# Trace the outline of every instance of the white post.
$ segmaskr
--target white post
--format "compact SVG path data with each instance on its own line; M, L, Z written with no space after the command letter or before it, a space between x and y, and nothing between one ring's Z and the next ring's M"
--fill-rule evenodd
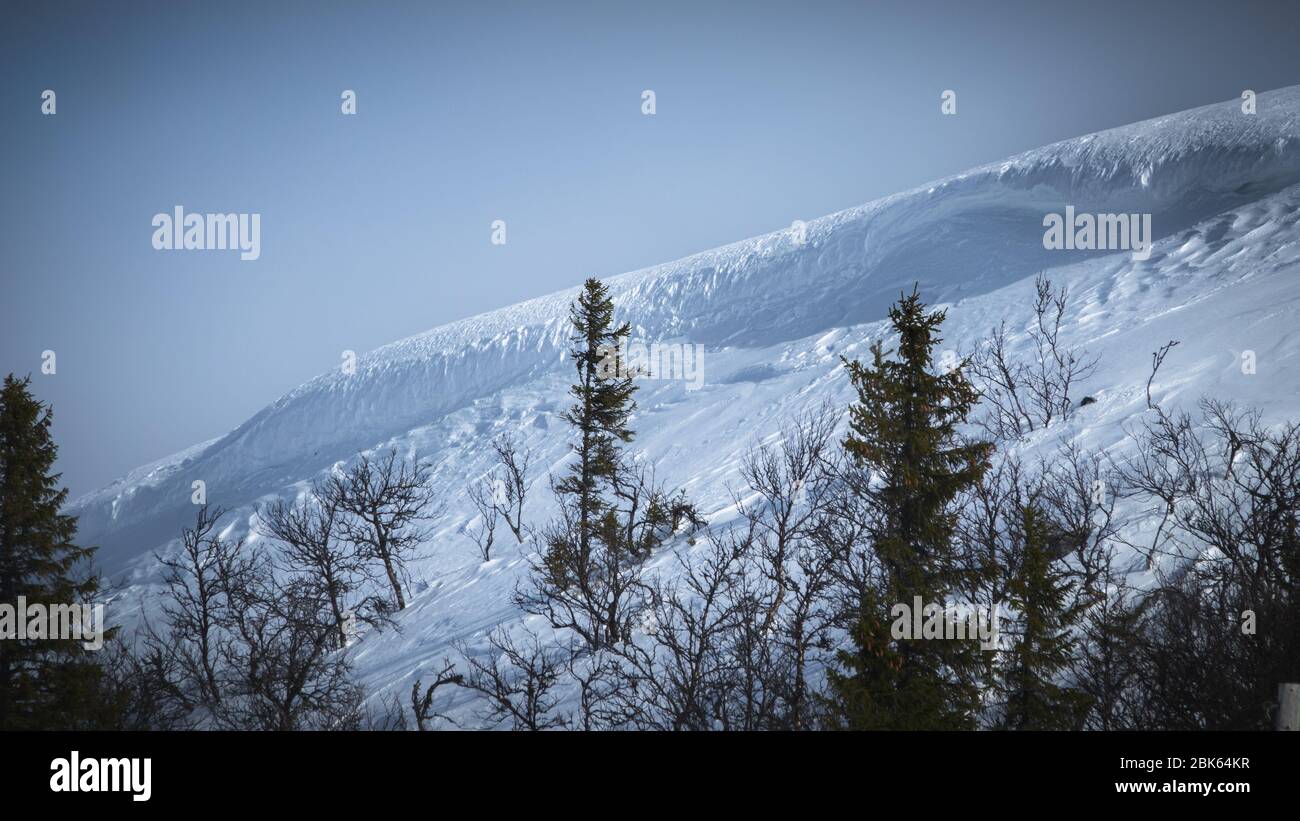
M1294 683L1281 683L1279 687L1278 701L1279 702L1275 728L1279 731L1300 731L1300 684Z

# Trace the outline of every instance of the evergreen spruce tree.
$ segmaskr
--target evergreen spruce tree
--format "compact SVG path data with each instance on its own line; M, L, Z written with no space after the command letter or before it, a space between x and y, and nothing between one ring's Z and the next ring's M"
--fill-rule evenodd
M634 479L626 467L619 447L634 438L628 420L635 407L633 377L623 366L621 344L630 332L629 324L614 325L613 304L607 288L598 280L590 277L570 310L573 329L571 354L578 376L570 391L576 401L564 416L577 434L573 446L576 458L567 474L552 483L560 509L560 518L542 530L544 550L529 587L516 590L516 601L525 611L546 616L554 627L574 630L592 647L612 646L625 639L631 621L639 558L629 536L637 531L623 519L617 501Z
M16 607L20 596L28 607L88 603L99 589L99 578L88 570L93 549L75 545L76 519L60 512L68 491L59 487L59 474L50 473L58 450L51 436L52 410L32 397L29 390L30 378L16 379L10 374L0 390L0 602ZM47 639L0 639L0 729L68 729L100 726L110 721L100 695L102 670L82 641Z
M1082 603L1070 603L1073 587L1068 573L1057 565L1048 551L1052 529L1043 511L1031 503L1021 513L1022 551L1007 583L1008 604L1017 612L1018 628L1003 661L999 687L1003 692L1005 704L1000 726L1005 729L1030 730L1062 730L1081 729L1091 700L1083 692L1063 686L1059 680L1073 660L1075 647L1072 628L1082 615Z
M633 374L624 373L620 345L630 334L630 325L613 325L613 303L606 286L594 278L588 278L577 301L571 306L571 319L574 329L571 352L579 380L569 389L576 401L564 417L579 435L572 448L578 457L567 476L556 482L556 493L571 500L577 515L576 549L582 557L588 555L598 532L609 529L609 507L601 493L613 482L620 467L619 446L634 438L627 421L635 408Z
M864 592L849 633L854 647L838 654L842 669L830 671L832 706L839 726L854 729L957 729L973 727L978 698L979 641L893 638L891 608L899 604L912 605L916 596L941 607L959 586L960 556L953 542L956 519L953 504L960 493L977 483L988 466L991 444L963 440L958 429L979 399L960 366L943 374L933 372L933 351L942 341L938 333L945 311L927 312L915 289L891 308L889 317L898 337L897 358L888 358L880 342L873 345L871 364L844 360L859 399L850 409L850 431L843 447L856 464L874 476L874 482L858 491L867 496L874 520L873 547L879 566L874 586Z

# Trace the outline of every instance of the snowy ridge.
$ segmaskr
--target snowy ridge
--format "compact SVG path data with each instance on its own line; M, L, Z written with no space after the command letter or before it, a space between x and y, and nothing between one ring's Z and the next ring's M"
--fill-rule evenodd
M1025 446L1048 448L1066 436L1099 448L1120 446L1124 425L1143 411L1150 351L1172 337L1184 341L1162 370L1155 389L1172 403L1212 393L1263 407L1273 419L1300 409L1300 284L1300 86L1258 95L1259 114L1244 116L1234 100L1055 144L808 223L806 244L785 230L607 280L636 338L652 341L684 340L707 345L704 389L687 393L680 382L642 382L635 444L719 523L726 520L738 456L755 440L772 435L788 415L828 399L843 408L850 399L838 356L862 356L899 289L919 280L926 301L951 305L944 345L964 349L1004 318L1013 329L1027 322L1033 275L1041 270L1072 288L1067 340L1102 356L1102 371L1083 389L1100 400L1077 413L1066 426ZM457 641L476 642L489 627L520 618L508 598L532 548L507 544L485 565L461 531L474 517L463 488L489 467L486 443L499 432L516 431L536 452L527 517L540 524L551 512L544 477L566 457L567 432L557 416L568 403L567 310L576 288L432 329L361 356L355 376L327 372L281 398L226 435L137 471L74 504L84 542L101 545L101 563L126 589L118 601L123 613L145 600L155 575L151 553L164 549L193 517L189 482L204 479L211 502L232 509L227 531L244 536L259 498L294 495L317 474L362 449L390 446L438 464L434 482L450 508L423 559L410 569L417 584L400 633L364 637L355 656L366 685L374 691L405 685ZM1045 251L1041 218L1067 205L1089 212L1151 212L1157 242L1148 261L1134 261L1129 254ZM1258 352L1260 378L1242 377L1237 358L1243 348Z

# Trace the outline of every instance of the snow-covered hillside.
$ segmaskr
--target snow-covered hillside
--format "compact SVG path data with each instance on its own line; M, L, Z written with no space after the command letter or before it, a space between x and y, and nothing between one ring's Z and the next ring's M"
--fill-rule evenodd
M789 229L607 280L636 340L705 344L704 386L691 392L682 381L644 381L638 396L636 447L717 522L726 521L740 454L794 413L829 399L844 408L851 397L839 356L861 356L882 331L882 316L901 288L917 281L927 302L950 306L944 345L966 350L1004 318L1012 329L1024 328L1031 317L1033 277L1041 269L1072 290L1065 340L1100 356L1100 367L1082 391L1099 399L1023 447L1051 447L1065 437L1099 448L1124 448L1124 426L1143 414L1151 352L1170 339L1181 340L1154 384L1157 397L1173 406L1210 394L1263 408L1267 421L1300 414L1300 86L1259 95L1257 115L1245 115L1234 100L1062 142L807 223L806 241ZM568 404L567 309L576 288L443 326L361 356L355 374L325 373L274 402L230 433L138 470L73 504L85 543L100 545L100 565L121 588L113 615L128 620L156 581L155 551L171 550L181 527L192 521L191 482L204 480L210 502L230 509L228 534L246 535L257 502L299 493L310 480L363 450L391 447L437 464L434 481L449 510L412 572L417 587L396 631L363 637L354 653L362 681L371 692L403 691L460 640L474 646L492 626L521 619L509 599L532 547L506 544L492 562L483 563L462 530L474 515L464 488L491 467L489 439L513 431L535 452L527 517L538 524L552 513L545 475L562 467L570 440L559 415ZM1042 217L1071 205L1079 211L1151 213L1156 243L1148 260L1127 253L1044 250ZM1240 355L1249 349L1258 357L1257 373L1242 373Z

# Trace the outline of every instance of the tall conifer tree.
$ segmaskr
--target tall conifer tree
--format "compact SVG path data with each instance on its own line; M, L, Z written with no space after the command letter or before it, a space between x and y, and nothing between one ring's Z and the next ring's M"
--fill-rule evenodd
M60 475L51 472L58 450L51 436L52 409L30 395L30 378L18 379L7 375L0 393L0 602L16 607L20 596L28 607L88 603L99 590L99 578L88 569L94 549L75 545L76 518L60 513L68 492L59 486ZM0 639L0 729L65 729L93 726L109 720L100 713L100 667L80 640Z
M1072 627L1083 615L1083 602L1072 602L1073 585L1067 573L1057 566L1048 550L1052 528L1044 512L1031 503L1021 513L1021 554L1011 572L1007 587L1010 604L1017 613L1018 627L1004 658L999 686L1005 699L1004 713L1000 725L1006 729L1039 730L1060 730L1081 729L1090 700L1083 692L1065 686L1059 681L1073 659L1075 648Z
M573 329L571 354L578 376L570 391L575 401L564 417L577 434L572 447L576 457L568 473L552 483L560 508L560 517L542 531L545 548L529 586L516 590L516 602L526 611L546 616L555 627L574 629L591 648L616 645L626 637L632 615L638 560L616 503L618 491L627 470L619 447L634 438L628 421L635 407L633 376L623 366L621 344L630 332L629 324L614 325L613 302L605 285L592 277L586 281L570 312Z
M942 374L934 371L933 352L942 341L938 333L945 311L928 312L915 289L892 307L888 316L899 340L895 358L888 358L881 342L872 346L872 363L844 360L859 399L850 409L850 432L843 445L857 465L875 478L859 491L867 496L874 520L873 544L879 570L873 587L865 592L849 633L855 647L838 654L842 669L830 671L830 683L840 726L856 729L952 729L973 727L977 699L978 641L893 638L891 608L920 596L925 604L942 605L958 587L959 555L954 543L954 503L962 492L976 483L987 468L992 445L964 440L958 430L979 398L960 366Z
M567 476L557 482L556 491L572 499L577 511L578 528L576 548L583 555L589 554L595 533L601 528L608 507L600 494L611 483L619 469L619 446L634 438L627 421L635 408L633 378L623 367L620 344L629 336L630 327L626 322L615 327L613 319L614 306L607 287L596 278L588 278L570 312L574 329L570 354L574 361L579 380L569 389L576 401L564 417L579 435L572 448L578 457Z

